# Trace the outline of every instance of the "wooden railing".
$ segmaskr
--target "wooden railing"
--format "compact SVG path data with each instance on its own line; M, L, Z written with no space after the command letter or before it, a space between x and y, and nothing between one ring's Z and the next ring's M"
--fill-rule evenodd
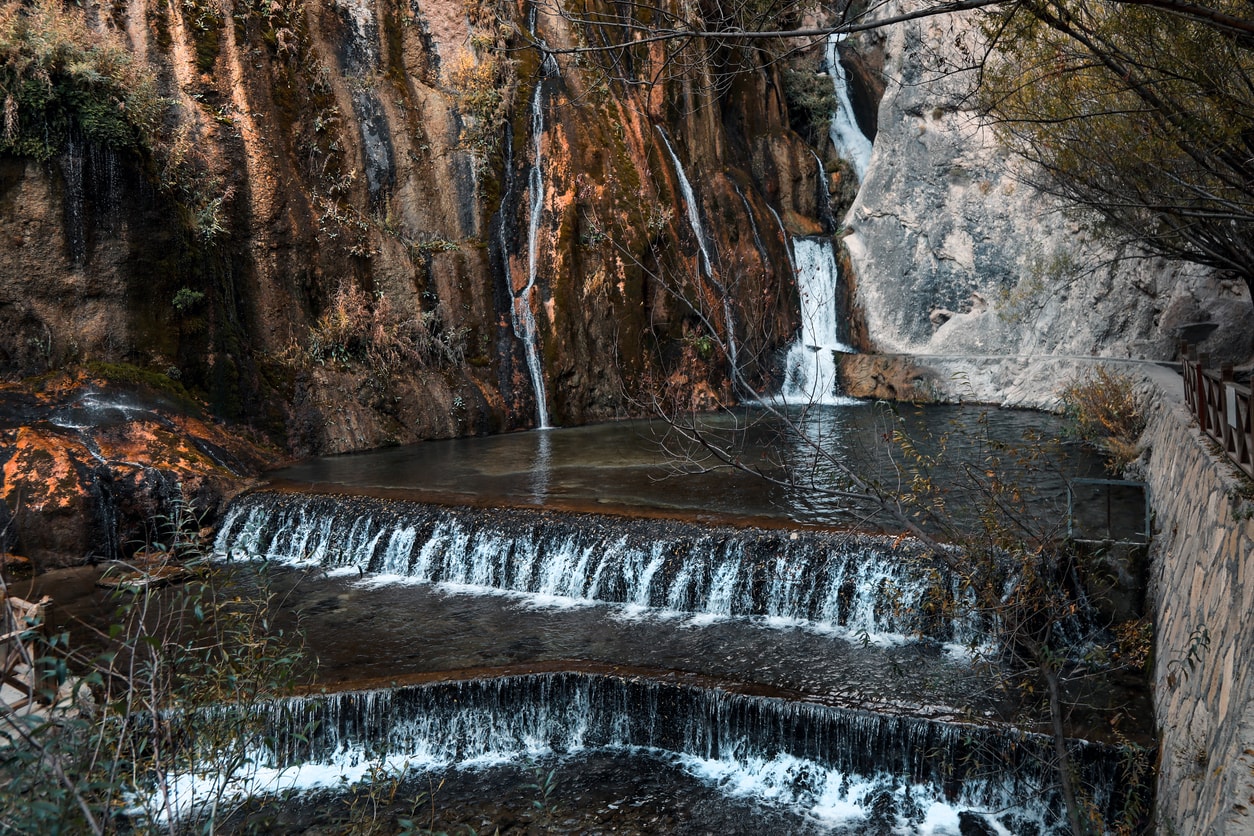
M1254 478L1254 434L1251 421L1251 388L1234 382L1232 364L1222 364L1218 372L1207 368L1209 357L1205 354L1196 354L1186 343L1181 350L1185 400L1203 432L1216 441L1233 461L1248 475Z

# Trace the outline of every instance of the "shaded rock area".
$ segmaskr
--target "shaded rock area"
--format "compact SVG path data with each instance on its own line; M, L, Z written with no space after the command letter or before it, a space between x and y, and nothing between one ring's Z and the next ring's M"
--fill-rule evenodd
M0 543L5 553L29 560L35 569L126 557L155 538L159 524L185 511L196 526L214 524L225 502L258 473L262 462L273 459L274 451L242 439L211 420L200 406L174 387L159 390L140 381L112 382L97 374L57 374L24 386L0 385Z
M866 319L865 348L885 352L954 355L1072 355L1172 360L1181 339L1195 341L1217 361L1244 363L1254 356L1254 307L1242 282L1199 266L1148 257L1131 246L1116 246L1103 237L1098 219L1067 207L1027 185L1032 173L1002 145L979 114L972 94L976 74L961 70L977 34L964 16L938 16L859 36L850 42L873 63L880 63L888 83L879 108L874 153L856 200L844 219L846 247L856 288L856 302Z

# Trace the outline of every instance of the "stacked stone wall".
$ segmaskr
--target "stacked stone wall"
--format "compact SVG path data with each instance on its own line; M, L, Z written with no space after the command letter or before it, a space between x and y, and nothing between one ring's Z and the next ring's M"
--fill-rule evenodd
M1254 485L1223 457L1213 443L1202 436L1180 399L1178 378L1173 392L1166 380L1152 409L1146 439L1152 448L1146 475L1155 515L1155 537L1151 559L1152 600L1157 629L1154 680L1154 699L1160 746L1158 782L1158 832L1166 834L1254 834L1254 620Z

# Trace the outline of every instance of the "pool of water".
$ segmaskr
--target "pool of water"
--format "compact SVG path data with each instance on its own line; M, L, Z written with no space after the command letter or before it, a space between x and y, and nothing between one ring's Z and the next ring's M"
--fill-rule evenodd
M1060 440L1066 433L1061 418L1047 413L979 407L865 403L848 406L823 406L777 414L751 408L701 417L686 428L660 421L635 421L435 442L310 460L271 474L275 483L296 488L397 495L439 502L609 511L637 515L773 520L787 524L852 526L900 531L900 523L867 496L869 492L891 500L919 485L920 476L947 493L947 508L958 515L980 504L980 478L989 471L1023 487L1038 519L1058 522L1065 517L1067 480L1102 475L1101 458L1081 446Z

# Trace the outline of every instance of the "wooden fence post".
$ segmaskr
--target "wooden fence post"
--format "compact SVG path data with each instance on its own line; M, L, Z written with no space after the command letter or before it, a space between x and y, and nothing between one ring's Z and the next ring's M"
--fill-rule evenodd
M1209 356L1205 353L1198 353L1195 366L1197 407L1195 411L1198 417L1200 429L1204 432L1209 431L1208 420L1209 407L1206 389L1205 367L1209 364Z

